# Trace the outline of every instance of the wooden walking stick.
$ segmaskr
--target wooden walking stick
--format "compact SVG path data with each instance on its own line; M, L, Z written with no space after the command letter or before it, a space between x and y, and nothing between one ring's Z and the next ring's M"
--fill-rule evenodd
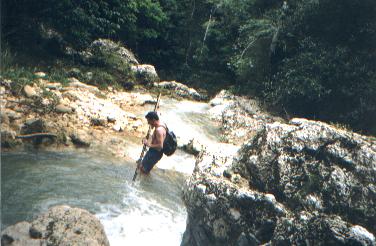
M137 165L135 171L134 175L132 179L132 181L135 181L136 178L144 155L146 151L147 146L144 143L142 151L140 155L140 157L136 162ZM155 103L154 111L156 112L159 106L160 96L161 98L161 93L159 93L156 104ZM146 137L146 139L149 139L152 127L149 124L149 128Z

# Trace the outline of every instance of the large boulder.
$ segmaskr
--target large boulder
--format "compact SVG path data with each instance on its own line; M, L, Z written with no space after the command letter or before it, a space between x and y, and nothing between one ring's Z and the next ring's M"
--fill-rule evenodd
M375 245L376 219L376 143L366 137L319 122L302 119L292 119L289 124L275 123L267 124L240 149L236 157L219 158L209 153L199 155L194 172L184 188L183 198L188 210L188 221L182 245L256 245L266 243L278 245Z
M205 100L206 98L206 96L202 95L196 91L196 90L185 85L181 83L174 81L163 81L159 83L154 83L154 86L157 87L169 90L173 92L177 95L181 97L186 98L197 100Z
M131 69L135 75L137 82L144 85L150 85L155 82L159 81L159 77L156 71L154 66L146 64L142 64L138 65L133 65L132 64Z
M79 53L82 60L87 63L103 64L108 65L114 65L114 66L126 64L132 65L139 64L133 53L121 44L108 39L98 39L93 41L90 45L86 50Z
M281 118L272 116L260 107L257 100L245 97L237 96L226 90L223 90L215 96L209 103L211 107L209 111L210 116L212 119L220 122L222 133L226 142L236 144L242 144L250 138L254 136L259 130L261 130L266 123L270 123L276 121L285 121Z
M244 146L238 160L234 166L234 170L250 181L250 185L264 192L270 192L291 207L306 207L316 211L326 211L340 216L351 223L359 224L368 228L373 232L376 232L376 186L376 143L360 135L333 127L323 123L301 119L292 119L289 125L276 123L266 125L265 129L260 131L258 135Z
M8 246L14 245L21 246L44 245L80 245L103 246L109 246L109 243L104 231L103 227L98 219L87 211L79 208L73 208L63 205L50 208L46 213L40 215L32 222L20 222L3 230L1 234L1 245Z

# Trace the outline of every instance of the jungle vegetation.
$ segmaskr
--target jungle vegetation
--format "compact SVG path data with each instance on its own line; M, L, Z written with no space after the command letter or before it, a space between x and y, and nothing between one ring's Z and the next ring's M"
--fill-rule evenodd
M62 60L74 63L74 59L65 55L62 48L70 47L79 51L98 38L107 38L120 42L133 51L142 62L155 65L162 80L174 79L191 86L206 89L213 93L225 87L236 93L256 97L268 107L278 112L286 112L291 116L303 117L348 125L357 131L376 135L376 1L372 0L200 0L80 0L3 0L1 8L1 25L2 63L3 69L17 65L23 68L32 64ZM111 78L111 71L106 76Z

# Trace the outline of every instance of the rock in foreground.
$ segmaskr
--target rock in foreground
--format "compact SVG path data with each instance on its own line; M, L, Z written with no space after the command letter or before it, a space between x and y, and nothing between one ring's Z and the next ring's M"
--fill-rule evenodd
M376 144L365 137L318 122L301 119L294 119L288 124L275 123L269 124L242 147L236 158L216 158L209 154L202 154L198 159L194 173L187 183L183 195L188 211L188 221L182 245L256 245L268 243L276 245L375 245L376 222Z
M72 245L109 246L109 243L103 228L98 219L87 211L79 208L72 208L64 205L50 208L46 213L42 214L31 223L25 222L21 222L9 227L2 231L1 240L1 245L7 246L8 245L28 246L39 245Z

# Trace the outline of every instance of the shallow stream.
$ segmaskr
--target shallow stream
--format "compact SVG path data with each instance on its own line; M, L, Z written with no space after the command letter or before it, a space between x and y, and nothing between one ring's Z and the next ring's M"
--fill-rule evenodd
M194 168L194 157L179 150L171 157L164 156L160 162L148 176L139 176L135 183L131 182L136 162L141 150L141 145L137 143L132 143L127 150L128 158L121 159L111 156L107 151L99 149L68 151L40 151L9 153L1 153L1 205L2 229L23 220L31 221L36 215L46 210L53 205L65 204L86 209L95 214L103 224L111 245L179 245L186 225L186 210L181 199L181 191L184 183ZM209 105L202 103L166 99L160 107L162 118L175 133L182 139L199 138L204 142L218 143L219 133L218 126L210 120L207 112ZM148 109L144 112L135 113L144 114Z

